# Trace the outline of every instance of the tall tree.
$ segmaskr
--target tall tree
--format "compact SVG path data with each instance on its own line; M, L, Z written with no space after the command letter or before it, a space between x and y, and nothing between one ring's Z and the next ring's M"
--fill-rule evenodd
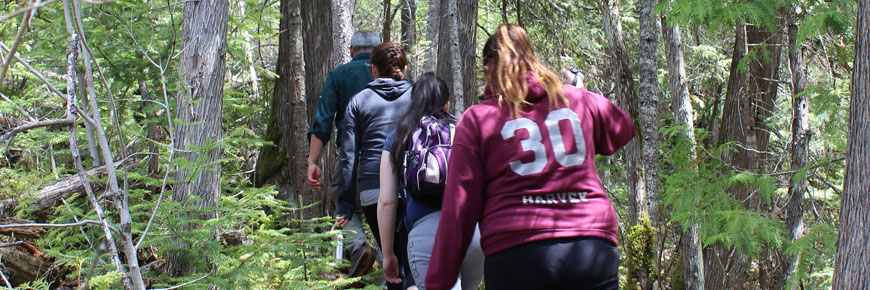
M658 207L659 175L658 164L659 160L658 121L658 78L657 63L658 33L659 27L654 12L657 1L653 0L638 0L637 5L639 12L639 30L640 42L639 65L639 115L642 133L643 168L646 186L649 217L654 227L658 226Z
M669 24L664 16L662 19L662 36L667 55L669 83L676 126L685 126L684 137L690 146L688 160L695 160L697 157L694 120L694 110L690 101L682 47L682 41L678 24ZM693 220L683 233L680 239L680 248L683 265L683 271L686 289L704 290L704 269L702 247L698 231L698 224ZM692 203L697 204L698 200Z
M475 79L475 62L477 10L478 6L477 1L471 0L441 0L440 7L441 15L439 25L438 48L438 58L436 75L447 82L452 89L454 98L452 101L453 111L458 114L464 111L474 98L476 94Z
M191 163L193 168L180 168L176 177L180 182L173 187L173 200L201 209L216 206L221 190L221 170L220 159L222 151L222 111L227 43L227 31L228 1L224 0L185 2L183 10L183 25L182 29L183 45L180 60L181 69L188 91L177 99L176 118L182 122L177 128L175 142L179 156ZM172 274L183 275L193 270L189 255L179 255L171 264ZM212 212L196 218L206 219L215 217L217 213ZM191 194L197 198L190 198Z
M429 0L429 4L428 9L426 38L428 42L424 59L423 72L432 72L436 71L437 59L439 55L438 50L440 42L439 41L439 31L441 15L440 12L441 0Z
M331 23L332 12L331 3L327 1L302 1L302 33L303 42L307 49L303 49L304 58L305 86L304 96L307 101L307 115L306 124L313 120L319 98L320 91L327 74L334 67L332 63L333 57L333 30L331 25L323 25L324 21ZM301 206L307 206L318 202L318 206L308 207L302 215L307 218L324 216L332 206L333 195L329 194L328 189L317 191L303 189L297 194L302 195ZM283 186L285 191L293 186ZM296 198L299 196L290 196Z
M870 249L866 246L870 238L870 217L867 213L870 209L870 169L866 164L870 164L870 36L870 0L858 0L855 51L852 74L848 142L848 148L846 154L846 168L840 217L836 259L833 278L833 289L870 289Z
M391 38L391 29L394 11L392 11L392 7L391 0L383 0L383 16L384 16L382 32L382 37L384 42L388 42L392 41Z
M275 184L280 193L279 199L297 202L300 195L306 195L309 191L306 179L307 164L305 158L309 150L306 135L308 124L307 104L305 93L305 68L304 63L301 0L281 0L280 7L281 13L278 56L276 71L278 75L271 104L271 115L266 131L265 138L273 144L262 147L257 164L255 184Z
M417 73L419 61L416 52L416 41L417 37L416 30L416 0L401 0L401 24L402 44L409 58L409 66L407 75L415 79Z
M795 170L805 167L808 162L808 157L810 137L809 126L809 104L807 98L801 94L805 90L807 81L806 70L806 65L804 61L802 45L797 39L798 28L797 19L798 6L794 4L788 15L788 58L791 72L792 102L792 119L791 168ZM791 243L803 236L803 220L804 210L802 206L807 189L807 178L800 178L790 184L788 196L785 207L785 221ZM800 254L798 252L791 255L782 255L783 275L781 280L784 285L791 282L793 276L796 272ZM798 289L799 283L794 283L790 289Z
M332 6L333 45L333 67L335 67L351 60L350 53L350 39L354 31L352 26L353 4L354 0L331 0Z
M630 67L628 54L626 49L622 31L618 1L608 0L602 0L598 2L602 17L603 26L609 46L611 73L617 95L617 104L631 116L638 117L638 98L635 84ZM646 189L641 168L642 161L641 150L641 138L635 138L625 146L626 178L626 184L629 201L629 225L637 225L639 217L647 214Z
M769 142L770 129L766 121L772 114L777 93L777 84L781 38L779 33L774 33L774 29L740 22L736 24L734 46L721 124L717 143L738 142L740 146L725 155L725 161L739 169L754 172L764 168ZM705 252L705 281L707 289L727 289L735 287L740 282L745 280L746 270L749 266L748 257L742 251L729 249L718 243ZM762 207L762 198L757 194L751 194L751 190L748 186L738 185L730 189L735 199L744 201L744 206L753 211L760 211ZM748 63L744 69L740 64L744 61Z

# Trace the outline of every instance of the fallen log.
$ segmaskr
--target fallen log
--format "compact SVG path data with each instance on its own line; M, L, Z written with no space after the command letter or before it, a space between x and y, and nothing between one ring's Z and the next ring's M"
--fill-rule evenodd
M15 287L26 282L34 281L47 275L51 275L52 263L51 259L47 257L39 250L37 246L27 241L18 241L20 242L7 243L0 247L0 271L2 271L13 287Z
M0 215L7 216L12 216L19 201L31 202L30 209L35 212L37 216L42 216L58 204L61 203L61 199L68 198L74 194L84 192L84 186L80 179L76 174L68 177L60 179L43 186L36 192L32 194L24 194L20 196L7 198L0 201ZM106 166L101 166L89 170L85 172L92 186L96 189L103 188L102 184L95 182L95 178L99 178L106 175Z

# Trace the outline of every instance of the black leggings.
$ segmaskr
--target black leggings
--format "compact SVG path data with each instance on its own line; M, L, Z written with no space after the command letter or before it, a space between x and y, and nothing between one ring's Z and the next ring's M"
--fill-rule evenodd
M487 290L515 289L619 289L618 268L619 258L616 246L608 240L592 237L576 237L572 238L549 239L526 243L492 255L486 256L484 277Z

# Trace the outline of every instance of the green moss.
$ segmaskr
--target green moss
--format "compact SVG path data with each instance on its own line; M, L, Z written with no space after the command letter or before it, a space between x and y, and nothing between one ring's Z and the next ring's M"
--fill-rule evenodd
M644 275L649 275L648 279L652 279L654 274L656 253L655 248L657 229L652 226L651 221L647 218L641 218L638 225L630 227L626 236L626 243L625 248L627 255L625 261L625 266L628 270L628 278L627 289L639 289L639 279Z

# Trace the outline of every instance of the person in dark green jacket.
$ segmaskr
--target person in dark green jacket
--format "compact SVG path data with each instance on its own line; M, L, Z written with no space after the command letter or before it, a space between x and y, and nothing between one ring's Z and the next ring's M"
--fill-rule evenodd
M308 132L310 145L307 160L307 179L312 189L320 190L322 186L322 170L318 162L321 153L333 134L333 124L340 133L347 105L353 96L365 88L366 84L373 81L370 62L372 49L381 42L380 36L372 31L357 31L352 36L350 46L350 52L353 59L349 62L341 65L329 72L322 87L315 117ZM351 254L351 266L349 273L351 277L365 274L371 268L376 256L374 250L367 244L359 213L355 213L356 221L344 228L354 232L348 236L350 242L346 244L346 248ZM337 195L338 185L337 160L333 166L333 177L329 188L330 194ZM341 138L335 138L336 149L340 147Z

